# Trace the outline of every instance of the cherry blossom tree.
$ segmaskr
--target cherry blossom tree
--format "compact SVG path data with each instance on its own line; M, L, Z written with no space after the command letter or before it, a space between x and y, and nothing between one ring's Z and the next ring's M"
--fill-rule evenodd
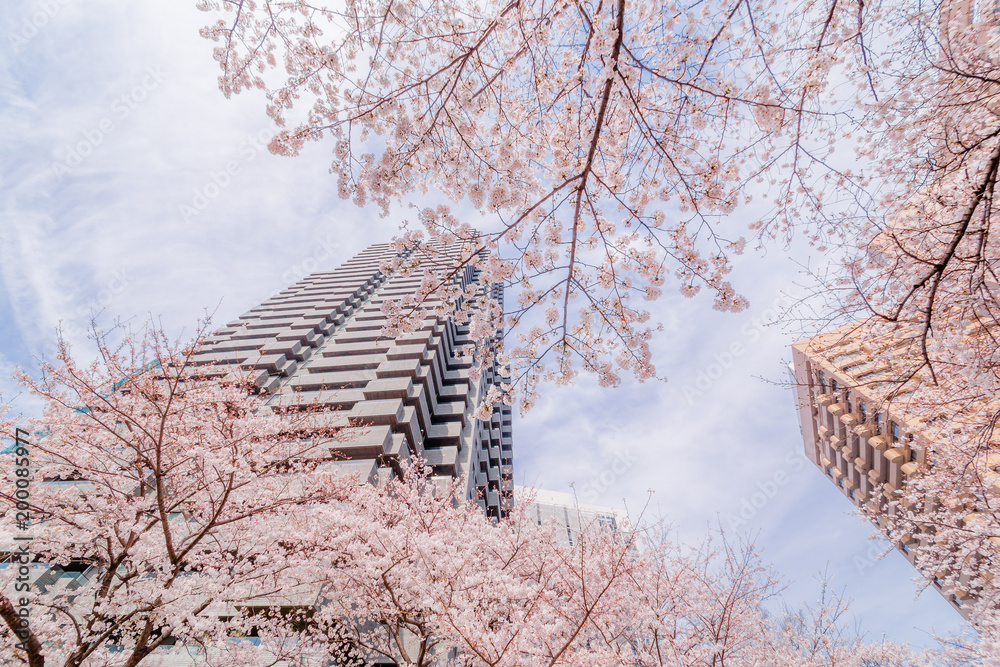
M991 588L1000 530L996 496L1000 376L998 372L997 241L989 230L1000 159L998 28L990 4L948 0L937 2L671 2L365 1L324 8L304 1L200 2L201 8L220 16L203 34L216 42L225 95L256 87L267 91L268 114L283 130L270 145L276 154L295 155L308 141L329 140L340 196L389 211L391 205L434 191L451 203L420 207L399 241L401 248L423 239L464 242L462 256L440 260L455 270L475 264L488 280L515 287L515 304L504 311L493 294L462 294L430 275L414 301L386 305L395 329L402 329L425 296L437 292L473 322L472 333L483 341L501 325L519 337L500 360L513 366L508 390L520 383L522 408L532 405L540 380L570 381L581 367L613 386L623 370L643 379L656 375L647 345L653 330L639 299L656 300L671 273L686 296L706 287L721 310L739 310L747 304L727 280L731 258L750 242L787 241L799 229L819 247L835 247L844 265L819 284L822 295L840 298L821 314L824 321L861 318L854 335L872 364L891 366L895 377L876 390L879 406L921 415L919 429L934 441L932 459L901 495L872 509L898 540L919 532L918 561L959 591ZM742 208L754 194L774 204L770 211ZM847 158L833 154L845 141L856 150ZM744 210L749 224L733 224Z
M777 583L751 545L716 536L693 548L679 543L657 525L613 533L595 522L584 527L569 544L558 539L556 524L539 524L516 508L509 518L493 522L463 497L465 485L430 478L418 464L377 487L342 473L330 455L331 441L343 436L324 412L289 413L265 409L245 377L190 363L198 343L177 345L153 329L116 347L99 337L98 361L78 364L63 346L57 365L45 366L40 380L21 379L45 403L45 415L27 425L26 449L32 475L26 509L18 508L17 446L4 454L0 499L2 536L30 535L30 554L24 557L8 546L7 567L0 569L0 665L153 666L174 652L196 665L362 665L377 660L401 666L766 665L916 665L924 658L889 644L868 644L840 634L837 605L824 605L814 614L771 616L763 605L775 596ZM27 628L19 622L22 607L30 610ZM28 585L17 587L23 564Z
M204 1L198 6L219 18L202 33L215 42L222 91L229 96L253 87L267 90L267 113L282 129L269 146L275 154L296 155L308 141L329 140L339 195L360 205L372 202L387 214L391 205L434 191L452 203L421 206L398 241L404 246L425 239L463 242L464 250L450 268L478 265L485 280L516 287L516 303L503 312L492 295L447 294L446 305L465 307L480 340L501 326L520 333L507 352L524 407L532 405L539 380L570 381L581 368L596 373L603 385L616 385L623 370L642 380L656 376L647 344L654 327L641 300L656 300L671 277L685 296L708 289L718 310L741 311L748 303L727 280L732 256L743 252L748 234L757 242L789 237L800 220L820 221L832 187L861 187L851 170L837 170L829 158L844 123L854 126L826 82L832 70L867 59L869 3L811 2L785 6L751 0L707 4L694 2L431 0L419 3L369 0L323 6L299 0ZM754 182L767 182L773 207L739 225L728 218L751 197ZM426 294L447 292L447 280L428 279L422 294L391 312L399 319L418 308ZM819 222L812 230L817 239L834 230ZM450 205L463 204L461 217Z
M308 507L347 499L358 482L329 465L330 443L338 437L322 414L282 416L261 413L259 402L239 376L208 378L208 371L192 366L193 345L177 345L153 328L140 336L115 347L98 337L99 360L87 365L77 364L62 344L57 365L43 364L39 381L22 374L23 385L45 403L45 414L21 426L31 435L5 456L0 489L0 535L30 537L6 547L11 565L1 571L0 616L4 621L2 664L57 665L139 665L160 647L178 643L199 648L246 629L241 612L258 599L275 606L294 593L295 567L309 556L284 539L284 529L300 520ZM28 499L19 498L14 458L27 458L32 481ZM25 636L12 637L20 629L13 607L32 610ZM11 651L16 642L25 652Z
M1000 485L1000 436L995 429L1000 413L1000 347L998 343L998 280L1000 250L991 225L1000 155L998 32L994 9L973 3L945 2L918 6L883 7L876 19L896 30L866 74L873 98L864 104L862 155L870 163L869 200L864 219L855 219L858 236L843 248L847 260L844 272L823 284L839 300L828 307L829 316L856 319L846 336L856 348L856 361L882 371L864 383L864 390L875 397L879 410L889 409L918 441L910 444L928 454L907 476L906 486L887 499L880 494L867 510L899 545L904 543L928 581L979 610L972 616L990 634L1000 599L994 579L1000 559Z
M929 658L890 643L865 643L845 630L841 617L847 606L835 595L821 601L819 608L773 617L762 606L775 596L778 584L750 543L729 541L724 535L713 535L695 547L680 544L659 524L620 534L586 521L570 546L556 535L566 527L537 523L518 508L496 525L458 497L458 484L430 496L411 480L395 480L386 494L376 494L379 537L358 545L358 554L367 571L344 568L333 573L344 596L327 604L318 615L355 628L351 641L400 664L500 665L678 665L916 665ZM444 655L449 661L434 664L426 657Z

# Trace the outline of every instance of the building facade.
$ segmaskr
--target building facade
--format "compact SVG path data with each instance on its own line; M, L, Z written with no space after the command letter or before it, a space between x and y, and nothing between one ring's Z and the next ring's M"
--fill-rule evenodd
M447 268L439 265L443 247L425 255L420 248L404 251L406 263L413 269L404 275L385 269L398 254L392 244L375 244L334 270L311 274L231 322L207 340L195 361L213 365L223 371L234 366L250 371L268 409L285 410L300 407L331 411L331 425L343 427L349 436L336 444L332 454L372 483L399 472L402 463L419 456L432 470L432 477L459 478L468 474L468 497L475 500L490 517L502 517L512 504L511 406L496 404L488 421L477 420L472 414L491 383L499 381L496 366L485 368L477 381L471 372L474 347L467 328L444 316L428 316L410 333L389 339L381 332L387 319L382 310L383 303L416 293L427 271L436 276L447 276ZM450 279L462 288L478 283L478 268L466 267ZM480 289L490 289L502 303L502 289L484 284ZM441 301L426 301L429 310Z
M520 486L514 486L514 504L525 512L525 516L540 525L554 520L558 528L557 536L560 541L569 546L573 546L576 536L596 522L601 528L609 530L617 534L628 534L632 529L627 512L623 509L579 503L573 494Z
M485 421L475 416L476 408L492 384L501 382L497 364L472 372L477 348L467 328L446 314L425 316L409 333L390 338L381 333L387 320L382 304L416 294L424 280L449 281L458 289L488 290L502 304L502 288L479 283L479 270L471 266L455 271L447 256L458 256L447 247L415 248L400 253L389 243L369 247L333 271L311 274L217 330L194 355L193 363L206 367L206 376L227 376L236 368L258 388L263 414L306 409L320 411L327 426L340 427L337 440L330 439L330 458L363 482L376 484L402 473L403 464L418 458L428 467L431 480L467 479L466 496L491 517L505 517L513 504L511 410L506 404L496 404ZM100 571L96 564L74 563L66 569L41 562L26 564L23 584L60 600L75 598L80 590L93 585ZM155 650L154 661L173 667L192 665L199 649L167 642ZM281 596L277 605L309 607L317 603L318 591L308 590ZM0 540L0 572L11 566L10 558L17 548L12 535ZM402 255L408 271L392 272L387 267ZM231 615L234 609L209 607L205 615ZM422 304L428 313L444 303L431 299ZM277 604L266 596L254 600L263 608ZM12 578L6 592L12 600L15 586ZM392 664L376 657L365 664Z
M895 503L908 478L927 466L933 456L933 438L905 400L909 394L897 392L899 367L891 362L892 349L900 356L908 343L905 338L886 344L889 354L873 354L868 343L861 342L857 325L848 325L792 345L792 367L797 406L806 455L855 507L872 510L879 527L885 531L889 519L896 511ZM922 572L953 607L967 619L974 594L966 589L943 586L944 572ZM912 565L916 559L911 547L920 543L920 535L911 533L894 545Z

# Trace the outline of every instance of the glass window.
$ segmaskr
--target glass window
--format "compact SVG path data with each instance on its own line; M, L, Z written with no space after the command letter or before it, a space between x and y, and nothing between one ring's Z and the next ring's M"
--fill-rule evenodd
M868 418L866 405L862 402L859 402L858 409L859 409L860 419L863 423L866 422Z
M836 380L835 379L831 379L831 392L835 394L838 392L839 386Z
M821 389L825 392L826 388L826 384L825 373L822 371L818 371L817 375L818 379Z
M881 413L876 413L874 417L874 431L876 435L881 435L882 431L882 417Z
M894 443L899 441L900 433L899 425L894 420L890 420L889 424L890 428L890 432L891 438Z

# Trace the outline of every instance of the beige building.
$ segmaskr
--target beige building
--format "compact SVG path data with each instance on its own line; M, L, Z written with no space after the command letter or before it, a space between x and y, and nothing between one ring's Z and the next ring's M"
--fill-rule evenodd
M884 529L895 508L889 501L897 497L909 477L928 465L933 456L934 435L927 428L918 408L907 401L909 393L898 391L899 364L890 362L894 352L900 361L910 341L904 337L885 341L880 353L874 355L870 343L859 341L858 326L851 324L795 344L792 348L794 378L798 412L806 455L855 507L875 508L879 527ZM944 588L941 573L924 573L950 604L967 618L970 591ZM915 562L911 546L919 543L920 535L911 534L894 546L911 562Z

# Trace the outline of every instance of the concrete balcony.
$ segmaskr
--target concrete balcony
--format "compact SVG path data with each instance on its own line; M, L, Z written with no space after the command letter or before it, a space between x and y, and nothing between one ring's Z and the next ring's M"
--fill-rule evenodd
M434 449L428 449L424 450L424 459L427 464L433 467L435 474L453 476L457 475L457 463L458 451L456 447L442 447Z
M342 372L366 370L376 370L384 361L384 356L376 354L358 355L318 358L311 361L308 370L313 373L326 372Z
M897 466L902 464L905 459L905 448L892 448L884 451L884 456L892 465Z
M466 411L464 402L439 402L433 413L433 418L437 421L452 421L464 424L468 415Z
M407 398L412 387L412 380L407 377L394 377L390 378L373 379L366 384L363 391L366 400L374 400L403 399Z
M889 448L890 444L891 444L888 438L883 435L876 435L868 440L869 444L873 447L880 452L885 452L885 450Z
M280 395L280 400L272 404L271 407L316 408L322 407L330 409L343 410L350 410L358 403L364 400L363 391L355 389L348 389L344 390L316 391L295 391L291 393L284 393Z
M374 371L369 370L365 371L301 373L293 377L288 383L288 387L295 391L316 391L336 389L357 389L366 387L375 377Z
M327 446L334 458L345 459L375 459L392 451L393 437L391 429L386 426L376 426L368 428L347 428L343 430L339 439L335 441L328 441Z
M405 345L401 345L397 343L388 348L386 354L386 358L393 361L408 359L413 359L422 360L426 349L424 345L419 344Z
M461 422L448 422L441 424L434 424L427 429L427 441L431 447L452 446L457 447L461 446Z
M386 360L381 362L376 368L376 375L378 378L401 377L418 377L420 369L420 363L419 359L407 359L405 360Z
M371 355L377 353L387 353L391 348L390 343L383 341L372 343L342 343L326 346L322 352L322 357L336 357L358 355Z
M347 416L352 421L361 425L382 425L394 427L402 421L404 416L404 404L400 398L381 400L363 400L352 407Z

